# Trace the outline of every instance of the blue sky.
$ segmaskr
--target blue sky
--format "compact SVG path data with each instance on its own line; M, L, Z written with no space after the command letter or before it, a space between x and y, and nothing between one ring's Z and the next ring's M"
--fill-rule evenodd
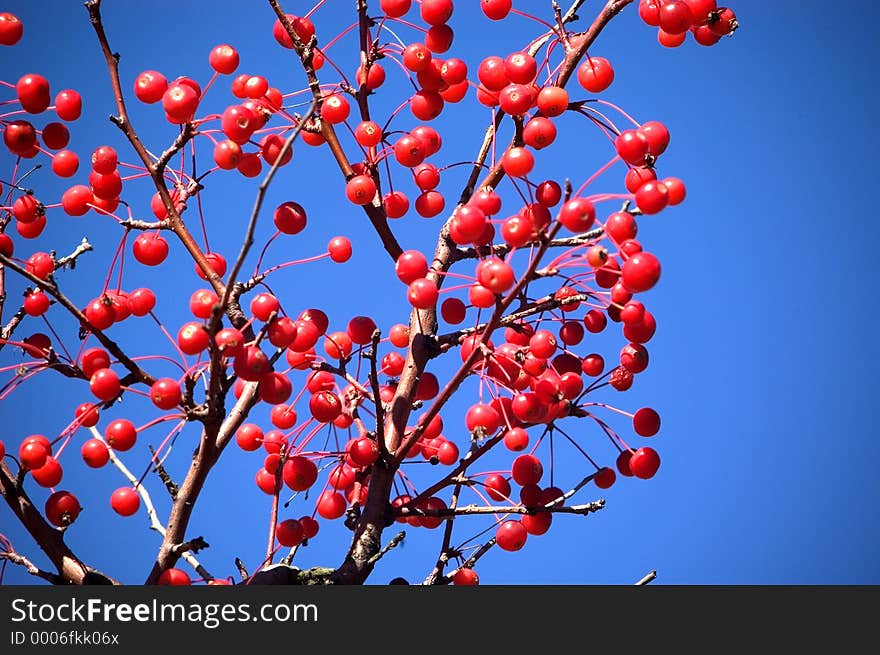
M631 6L609 26L591 52L613 60L617 81L603 96L642 120L663 120L673 136L660 171L687 181L687 203L640 223L639 239L663 261L663 280L644 297L660 327L650 346L652 364L629 393L602 397L630 410L650 404L663 414L662 432L652 442L664 459L659 473L652 481L624 480L605 493L591 488L583 500L606 497L607 509L586 519L558 516L548 536L531 539L519 554L491 553L479 563L483 583L630 583L656 568L659 583L704 584L878 583L878 441L870 409L876 387L878 311L871 300L878 267L874 246L880 231L871 213L877 131L871 114L878 49L872 32L880 10L868 1L835 3L737 0L742 30L713 48L662 49ZM345 234L355 242L354 258L342 266L322 262L286 272L271 285L295 309L323 306L338 330L355 314L376 315L385 329L408 314L404 293L361 212L344 201L340 176L327 155L298 144L292 165L282 170L266 204L297 199L309 210L309 229L277 246L274 257L300 258L319 253L332 235ZM261 73L285 91L302 86L294 60L272 40L270 7L255 2L242 17L240 3L212 2L210 11L193 11L196 4L158 1L149 6L108 2L104 12L111 43L121 54L126 90L141 69L208 80L207 53L217 43L230 42L242 53L241 71ZM0 51L0 78L13 82L26 72L45 73L55 89L74 87L86 98L83 118L73 126L71 147L84 158L101 142L118 146L126 161L134 159L106 118L113 105L100 53L80 2L5 2L26 23L23 43ZM201 559L216 576L233 574L232 558L258 563L265 545L269 501L252 483L260 459L231 448L209 481L191 529L212 544ZM68 533L69 542L85 560L130 583L143 581L159 542L142 515L126 520L111 513L106 497L123 482L115 470L86 471L75 452L69 451L64 486L78 493L87 511ZM0 405L6 445L30 433L58 434L88 393L84 386L44 375ZM86 234L97 248L61 281L79 303L89 300L102 277L120 235L94 214L75 220L54 209L43 242L66 253ZM474 69L482 56L512 52L536 32L529 21L516 17L504 28L459 2L451 25L457 30L453 51ZM237 250L254 190L227 175L204 192L211 246L230 255ZM125 287L150 285L160 298L157 313L173 332L186 318L186 301L199 284L189 266L146 269L128 258ZM573 121L540 162L547 172L583 180L610 157L589 127ZM440 533L411 529L405 544L381 562L370 582L383 583L397 574L418 581L431 569ZM471 99L442 116L445 162L472 159L489 115ZM341 559L349 534L340 525L323 522L319 536L297 559L300 566L333 565ZM133 118L146 143L160 151L175 134L156 109L132 102ZM430 251L439 224L411 215L393 225L406 246ZM134 348L165 348L160 334L141 323L114 329L114 337ZM0 510L0 529L26 554L36 550L5 505ZM182 435L170 467L180 475L197 434L190 427ZM57 199L64 187L45 169L32 179L37 192ZM558 475L570 482L584 467L571 451L560 456ZM314 17L320 33L337 33L342 13L324 9ZM131 468L144 470L155 431L132 452ZM148 187L131 185L135 214L147 215ZM443 413L448 425L459 426L468 401L462 398ZM230 100L228 79L219 81L212 100L221 110ZM609 357L624 343L603 334L596 347ZM126 411L138 424L151 414L133 402ZM20 569L8 568L6 582L32 582ZM351 67L351 39L334 55ZM290 517L311 512L311 502L295 501ZM591 443L602 444L592 428L576 426ZM11 168L9 153L0 156L0 180ZM167 506L156 480L149 480L155 501ZM379 115L397 102L377 99ZM19 357L6 348L0 366ZM619 189L620 169L606 180ZM19 254L37 249L18 240Z

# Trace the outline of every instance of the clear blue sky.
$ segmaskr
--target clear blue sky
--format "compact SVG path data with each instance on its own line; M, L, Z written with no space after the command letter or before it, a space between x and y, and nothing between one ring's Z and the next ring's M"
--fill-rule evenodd
M663 119L673 136L660 172L686 180L688 202L641 224L639 238L663 258L663 280L646 298L661 327L651 345L651 366L629 394L604 396L632 410L646 404L661 410L664 427L653 443L664 459L658 476L649 482L626 479L604 494L591 489L584 500L606 497L607 509L590 518L557 517L552 531L515 554L491 553L478 566L483 583L630 583L655 568L662 583L879 583L878 433L870 413L876 385L878 311L872 300L879 264L874 247L880 233L872 213L877 131L872 112L878 56L875 34L880 12L874 2L736 0L742 30L713 48L662 49L631 6L603 34L592 52L613 59L617 80L605 96L642 120ZM297 309L320 304L340 330L353 314L377 314L384 329L407 316L404 293L360 212L341 197L341 181L327 154L300 147L270 193L269 206L287 199L302 201L311 215L308 231L283 243L292 258L318 254L329 237L343 232L355 240L355 255L345 267L321 263L287 273L272 286ZM242 52L242 71L264 74L286 91L301 83L293 59L270 38L273 15L266 4L161 2L105 4L110 43L120 52L127 91L136 73L148 68L208 80L207 52L217 43L230 42ZM14 49L0 48L0 78L13 82L28 71L46 74L55 89L76 87L85 97L85 116L74 125L72 146L84 159L96 144L123 144L105 118L112 110L107 74L81 2L6 2L0 6L25 20L25 40ZM264 550L269 501L252 483L259 459L232 448L213 474L189 532L212 543L201 559L216 576L234 574L233 557L256 564ZM86 510L67 538L83 559L128 582L143 581L159 542L142 515L126 520L111 513L106 497L123 482L114 469L84 470L76 447L67 454L64 487L79 493ZM45 375L0 405L1 438L9 444L34 431L57 435L89 393L83 385ZM74 220L54 209L43 241L66 253L86 234L98 249L60 280L80 303L95 295L79 281L102 279L119 234L93 215ZM456 30L455 53L475 68L481 56L511 52L534 33L530 23L516 18L504 29L459 1L452 24ZM252 190L236 182L211 185L203 195L213 247L230 254L236 250L252 200ZM125 287L151 285L160 297L157 313L173 329L186 318L186 300L199 285L188 264L184 269L146 269L129 260ZM411 529L406 543L380 563L370 582L383 583L397 574L418 581L431 569L440 533ZM447 161L471 159L489 115L473 101L454 107L444 121ZM608 158L571 124L546 167L582 179ZM319 537L297 557L299 566L338 564L350 538L341 525L323 522ZM133 104L136 123L148 145L160 151L174 135L157 110ZM430 250L438 224L410 216L395 224L406 246ZM26 554L36 549L4 504L0 509L0 529ZM164 344L145 321L143 329L113 328L123 344ZM179 440L171 471L180 476L197 433L189 428ZM63 188L46 169L32 182L42 195L57 198ZM141 471L160 433L150 433L128 459ZM319 31L334 33L341 11L323 9L315 18ZM137 215L148 215L146 185L132 186ZM583 466L569 453L558 474L571 481ZM460 426L461 401L446 412L448 425ZM9 567L7 582L33 582L22 571ZM149 414L134 402L126 411L138 422ZM601 351L610 357L622 343L604 338ZM214 102L228 99L228 80L221 80ZM151 479L153 497L168 510L160 487ZM309 512L312 504L299 502L290 517ZM9 154L0 154L0 170L9 171ZM0 365L19 357L6 348ZM19 243L19 255L37 248Z

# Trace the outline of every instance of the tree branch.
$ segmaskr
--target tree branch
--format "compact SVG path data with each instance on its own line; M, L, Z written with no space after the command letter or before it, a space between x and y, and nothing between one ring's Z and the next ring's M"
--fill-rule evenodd
M657 570L651 570L643 577L634 584L636 586L643 586L647 585L657 578Z
M278 0L267 0L294 44L294 48L299 56L308 79L310 89L316 102L323 103L323 96L312 59L315 42L314 36L311 43L303 44L281 6ZM362 207L381 240L384 248L395 263L403 250L388 223L381 197L381 191L377 191L376 198L370 203ZM346 180L350 179L354 174L351 164L343 149L332 124L326 121L320 120L321 134L324 138ZM380 189L378 177L374 175L374 180L377 184L377 190ZM367 3L362 3L365 11Z
M0 552L0 560L5 560L23 567L32 575L47 581L54 585L65 584L65 581L58 575L41 569L35 565L26 557L14 551Z
M64 542L64 532L51 526L36 508L9 468L0 459L0 493L18 519L56 568L61 584L119 584L118 582L82 562Z
M474 505L460 506L455 508L449 507L441 509L423 509L415 507L410 504L393 510L393 516L398 517L420 516L446 518L471 515L500 514L510 514L533 515L544 511L552 513L583 515L594 513L605 507L605 500L598 500L587 504L569 506L549 504L543 507L528 507L520 505L514 506L480 506Z
M142 369L122 351L116 343L105 335L103 331L91 325L86 317L60 290L56 283L41 279L32 274L4 255L0 254L0 264L9 269L14 271L51 296L80 322L81 327L91 332L106 349L139 381L149 386L155 382L156 378Z
M206 258L182 220L164 180L163 174L165 165L175 151L173 145L158 161L154 160L141 141L131 122L126 106L119 74L119 55L111 50L102 21L100 10L101 0L88 0L85 5L105 59L109 74L117 112L117 116L111 116L111 120L124 134L149 173L166 210L170 227L184 246L219 296L226 294L223 282L211 267ZM181 143L181 136L178 136L174 143L183 147L185 140ZM191 126L185 126L181 135L191 132Z
M148 490L119 458L99 430L95 427L90 427L90 432L94 438L104 443L107 447L111 462L134 488L142 500L149 519L149 527L164 538L166 534L166 528L159 519ZM189 552L189 548L180 550L178 547L177 552L195 570L201 573L204 569L196 558Z

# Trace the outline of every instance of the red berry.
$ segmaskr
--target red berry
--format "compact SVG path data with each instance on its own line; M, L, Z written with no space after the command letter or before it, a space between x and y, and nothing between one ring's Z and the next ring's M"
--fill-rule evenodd
M371 203L376 193L376 185L372 178L368 175L362 175L353 176L346 184L346 195L351 202L357 205L365 205Z
M180 386L178 382L170 378L161 378L152 385L150 391L150 398L154 405L163 410L169 410L174 408L181 402L182 394Z
M61 150L55 154L52 160L52 169L54 173L60 177L65 178L71 177L77 172L79 164L79 158L74 152L67 150ZM71 213L66 205L65 210ZM91 197L91 192L88 196ZM89 209L86 206L86 211Z
M17 96L24 110L29 113L38 114L46 110L51 103L49 83L45 77L37 74L28 74L21 77L16 84L15 88Z
M250 309L256 319L265 322L269 320L272 315L280 310L280 304L277 298L273 295L269 293L260 293L251 300ZM216 295L212 303L216 302Z
M439 295L438 289L434 283L426 278L419 278L409 284L407 295L409 301L412 306L419 309L429 309L435 306Z
M8 12L0 13L0 45L11 46L15 45L21 38L23 34L23 24L17 16Z
M305 210L300 204L292 201L288 201L283 203L276 208L273 216L274 224L279 231L286 234L297 234L306 228L307 218Z
M90 378L89 385L92 392L97 398L103 401L111 401L119 394L121 387L119 378L114 370L107 368L103 368L96 371Z
M111 494L110 501L111 508L117 513L123 516L130 516L136 513L140 506L140 498L137 492L130 487L122 487L117 489Z
M31 471L31 476L37 484L46 489L58 486L64 476L64 472L61 468L61 464L53 457L46 457L46 463L39 468Z
M81 451L81 455L85 463L92 468L99 468L104 466L109 460L109 452L107 446L100 440L93 438L84 442Z
M576 233L584 232L590 229L595 220L595 208L592 202L585 198L575 198L565 203L562 207L559 214L559 221L569 230Z
M504 60L496 56L491 56L484 59L480 64L478 68L478 78L482 85L489 91L497 93L510 83L505 71L505 65Z
M507 500L510 496L511 492L511 487L508 481L504 476L497 474L492 474L487 477L484 483L489 497L494 500L499 501Z
M641 252L632 256L624 262L621 274L621 281L628 290L634 293L646 291L653 287L660 278L661 268L659 260L651 253Z
M161 100L168 86L167 79L160 73L156 71L144 71L138 75L135 81L134 88L135 95L140 101L148 104L152 104Z
M654 409L645 407L638 410L633 417L633 424L635 432L641 436L648 437L656 435L660 428L660 416Z
M610 86L614 79L614 70L609 60L603 57L588 57L580 66L577 73L578 81L584 89L592 93L599 93L605 90Z
M453 14L453 0L422 0L420 7L420 14L423 20L427 23L435 26L447 23Z
M381 127L373 121L361 121L355 130L355 137L358 143L363 146L368 148L377 146L381 142L383 135Z
M318 474L318 470L313 461L305 457L297 455L286 460L283 466L282 473L283 482L292 490L297 491L304 491L308 489L316 482Z
M553 122L546 118L541 116L536 116L527 122L523 131L523 140L525 144L539 150L547 147L555 141L557 134L557 129Z
M593 479L597 487L601 489L607 489L611 487L616 480L616 474L614 470L608 467L603 467L597 471Z
M418 73L426 70L430 66L432 59L431 53L427 47L420 43L414 43L405 47L403 54L403 63L406 68L413 72Z
M134 256L137 261L148 266L156 266L165 261L169 251L168 243L160 234L151 232L152 233L144 233L137 237L133 245L132 250Z
M635 476L644 479L648 479L654 476L659 468L660 464L660 458L657 452L653 448L647 447L642 447L634 452L629 462L630 469Z
M537 64L535 59L529 54L525 52L515 52L508 56L504 62L504 68L505 74L511 83L525 85L531 84L535 78L537 73Z
M114 449L122 452L130 450L136 444L137 432L135 425L130 421L126 419L117 419L108 425L105 431L105 437L109 445Z
M644 165L646 157L649 154L650 144L646 136L642 133L633 129L622 131L615 141L616 151L623 161L634 166L639 166Z
M512 468L512 475L517 484L522 486L530 484L537 484L540 480L543 474L543 467L539 459L532 455L521 455L514 460Z
M331 490L325 490L320 495L316 505L318 514L325 519L332 520L339 518L345 513L346 507L346 502L344 497L340 494Z
M138 316L145 316L155 307L156 301L155 295L150 289L144 288L138 288L129 293L127 303L131 314Z
M221 74L228 75L234 72L237 68L239 64L239 56L237 51L231 46L227 44L223 44L214 47L209 55L209 63L216 72Z
M77 498L72 493L65 491L57 491L49 496L45 504L45 510L46 516L50 523L60 528L66 527L73 523L81 512L82 508ZM2 20L2 15L0 15L0 20Z
M496 531L495 537L497 545L504 550L509 551L516 551L521 549L525 544L527 539L528 533L520 521L508 520L500 524Z
M453 574L452 579L453 585L458 586L475 586L479 585L479 577L473 569L469 568L460 568Z
M80 117L82 110L82 100L80 94L74 90L70 89L65 89L56 94L54 103L56 108L56 112L61 119L67 121L75 121Z
M730 9L726 7L719 10L717 20L710 20L709 25L710 29L716 34L720 36L724 36L730 34L738 28L738 24L735 13Z
M665 47L672 48L682 45L686 39L686 32L678 34L671 34L661 29L658 32L658 42Z
M641 211L645 214L650 215L656 214L663 210L669 203L668 191L666 187L662 182L656 181L651 181L643 184L635 194L636 203Z
M295 519L288 519L278 524L276 528L276 537L280 545L286 547L292 547L300 544L305 539L303 529L299 521Z
M485 15L492 20L503 20L510 12L512 8L512 0L480 0L480 7Z
M335 237L328 243L328 252L331 258L334 262L341 263L348 261L352 254L352 247L350 241L344 237Z
M200 96L192 86L181 82L177 82L168 86L162 97L162 104L167 116L171 122L178 124L192 120L200 100Z
M665 179L661 182L667 191L668 204L671 206L677 205L684 201L686 194L686 189L684 183L678 178L670 177Z
M502 166L507 174L513 177L524 177L531 171L534 165L534 157L527 149L520 147L512 147L505 152L502 158Z
M668 34L675 35L686 33L693 23L694 18L689 6L686 2L679 0L674 0L661 5L659 13L659 25L662 30Z
M380 8L386 15L392 18L400 18L408 12L411 6L411 0L380 0Z
M191 585L191 580L188 574L180 569L174 568L170 568L163 571L160 575L157 581L157 585L168 586L187 586Z

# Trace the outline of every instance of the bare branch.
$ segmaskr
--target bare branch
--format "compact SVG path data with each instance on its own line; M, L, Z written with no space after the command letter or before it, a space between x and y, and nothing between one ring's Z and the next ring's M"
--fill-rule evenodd
M152 385L157 379L142 369L122 351L116 343L105 335L103 331L91 325L86 317L60 290L55 282L41 279L32 274L4 255L0 254L0 264L9 269L14 271L51 296L80 322L81 327L91 332L106 349L139 381L147 385Z
M70 254L60 258L55 261L55 269L56 271L62 268L68 268L72 270L75 267L78 257L85 253L93 250L93 246L89 242L87 238L84 236L81 242Z
M651 570L643 577L634 584L636 586L643 586L647 585L657 578L657 570Z
M449 507L441 509L425 509L414 507L411 503L405 506L394 509L393 514L400 517L417 516L437 517L444 518L472 515L499 514L499 515L510 514L532 515L544 511L552 513L583 515L594 513L605 507L605 500L598 500L587 504L568 506L563 505L539 507L513 506L478 506L474 505L460 506L455 508Z
M285 141L277 156L275 161L259 186L240 252L232 268L227 281L224 295L222 296L221 307L225 307L242 266L254 242L254 234L259 214L263 204L267 190L286 155L290 150L294 141L297 137L306 121L314 114L317 106L317 99L313 99L307 111L292 132Z
M371 566L375 565L383 556L403 541L406 535L406 531L401 531L396 535L377 553L368 560L368 564Z
M303 44L281 6L278 0L268 0L293 43L296 51L299 56L308 79L309 85L315 99L320 104L323 100L323 96L314 66L312 62L313 52L316 45L315 38L308 44ZM396 262L403 250L389 226L379 192L371 203L362 207L380 238L387 253ZM320 120L321 133L346 180L350 179L354 174L351 164L343 149L332 124L326 121ZM378 177L374 176L378 190L379 186Z
M66 584L119 584L118 582L82 562L71 550L64 541L64 532L50 525L35 506L23 488L18 477L14 475L4 462L0 459L0 493L16 517L56 568L60 581Z
M138 493L143 503L149 519L149 527L164 538L166 534L166 528L159 519L148 490L119 458L99 430L95 426L88 429L93 437L106 445L108 450L111 462L120 472ZM179 550L177 554L183 557L194 570L199 571L202 567L198 560L190 553L189 549Z
M24 567L28 573L47 581L55 585L64 584L64 580L58 575L41 569L34 564L26 557L14 551L8 551L4 552L0 552L0 560L5 560L18 565Z

